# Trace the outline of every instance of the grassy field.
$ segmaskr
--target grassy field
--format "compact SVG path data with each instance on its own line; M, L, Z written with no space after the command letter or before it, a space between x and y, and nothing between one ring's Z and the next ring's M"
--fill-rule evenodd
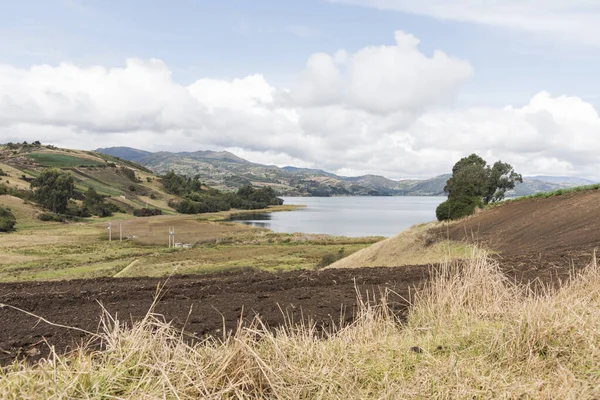
M149 313L146 319L129 328L118 325L107 315L105 319L105 331L99 335L106 347L104 351L79 351L67 356L54 355L50 360L33 365L16 362L0 373L0 397L8 399L35 398L175 398L179 399L264 398L377 398L428 399L539 398L586 399L597 398L600 388L600 334L600 268L594 263L564 287L537 294L508 280L495 263L483 256L467 261L464 269L457 265L445 265L427 288L418 295L405 322L396 321L383 299L380 305L362 304L362 312L356 321L324 339L317 338L311 324L270 332L257 319L253 325L221 340L209 339L191 345L159 317Z
M60 168L71 167L76 167L81 165L90 166L103 165L104 163L100 161L88 158L78 157L64 154L44 153L33 152L25 155L43 166Z
M15 210L18 220L17 231L9 234L0 234L0 281L46 280L59 279L89 278L105 276L164 276L173 273L205 273L243 268L253 268L277 271L318 267L324 256L341 254L349 255L381 239L377 238L350 238L300 234L279 234L238 224L219 221L238 211L202 215L201 219L192 215L166 215L149 218L135 218L129 215L121 214L102 219L91 219L86 222L64 224L51 222L42 223L35 218L38 210L18 199L3 195L0 201ZM176 241L195 245L192 249L168 249L168 231L171 226L175 227ZM112 241L108 241L108 221L112 223ZM280 206L274 210L291 210L293 206ZM126 240L119 241L120 228ZM135 265L122 272L129 265L135 261Z
M330 265L329 268L350 268L413 265L434 264L446 262L450 260L473 258L473 247L465 243L441 239L432 232L446 223L432 222L431 223L416 225L394 236L381 241L367 248L361 250Z

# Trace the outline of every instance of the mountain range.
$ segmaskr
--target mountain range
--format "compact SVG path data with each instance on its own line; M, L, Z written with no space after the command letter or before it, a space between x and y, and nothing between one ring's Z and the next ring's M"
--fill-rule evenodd
M445 174L423 180L415 179L393 180L377 175L367 175L352 177L341 176L318 169L301 168L290 166L282 167L253 163L226 151L166 152L152 152L126 147L97 148L97 152L141 164L159 174L164 174L171 170L177 173L192 176L198 175L205 184L223 190L234 190L244 185L271 186L284 196L391 196L395 195L428 196L444 195L443 187L451 174ZM510 196L519 196L596 183L587 179L555 176L526 176L523 183L517 183L515 189L506 194Z

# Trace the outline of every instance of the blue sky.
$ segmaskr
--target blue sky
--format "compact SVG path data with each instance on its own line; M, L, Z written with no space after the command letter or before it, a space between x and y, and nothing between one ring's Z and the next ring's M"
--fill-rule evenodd
M92 67L127 69L127 60L160 60L170 75L169 87L188 89L200 80L196 91L209 111L196 130L181 121L168 128L123 129L119 124L96 128L54 116L21 121L14 107L3 111L15 113L0 131L1 136L12 139L26 131L47 132L47 140L74 147L93 147L100 143L133 144L153 150L141 137L156 136L155 145L177 150L181 149L163 138L177 132L200 148L227 148L256 161L329 168L343 174L379 173L395 177L428 175L449 170L452 161L464 153L478 150L493 158L511 157L534 172L594 176L593 166L577 144L570 152L559 152L544 146L534 150L528 142L521 149L495 147L496 141L464 148L440 149L417 143L424 137L437 134L438 141L448 137L439 121L446 121L447 129L464 129L459 139L490 129L475 110L483 107L490 115L499 142L506 126L521 126L522 111L508 117L502 110L529 107L540 119L540 112L562 109L555 102L574 106L573 116L600 109L600 85L596 84L600 63L599 43L593 36L600 31L600 8L590 1L532 0L495 2L493 6L482 0L467 0L453 7L440 0L423 0L418 3L402 0L308 0L298 1L236 0L212 1L152 1L24 0L17 2L2 1L3 18L0 27L0 64L19 76L0 84L0 95L14 104L29 104L40 99L32 90L48 91L38 86L32 66L48 65L63 78L69 73L59 66L68 63L84 75ZM380 112L354 100L336 99L333 103L310 95L310 102L293 99L303 86L309 58L322 52L332 57L341 49L352 55L371 47L394 46L396 30L419 39L418 52L430 60L436 50L469 64L472 70L450 76L444 90L420 104L422 94L413 89L418 108L398 99L403 124L382 119ZM221 132L230 142L210 139L223 124L204 122L216 113L210 102L222 94L208 95L208 86L238 96L263 99L298 123L299 128L285 125L285 133L272 129L265 133L270 144L263 147L248 143L241 133ZM355 136L379 143L371 151L397 144L396 154L403 154L410 159L443 158L443 162L423 163L392 161L392 154L375 160L348 148L337 151L331 142L343 133L309 130L310 122L321 111L329 115L339 111L343 121L331 128L356 129ZM592 115L565 122L563 116L552 115L556 124L550 144L566 140L569 129L585 130L583 143L597 127ZM233 89L234 81L257 75L263 79L258 88ZM419 74L420 63L410 70L399 55L387 69L406 69L405 74ZM332 147L327 151L297 151L304 138L309 145ZM242 114L262 114L254 108L242 110L216 100L219 106ZM106 106L99 106L92 92L85 92L96 108L90 115L106 115ZM262 121L248 129L260 133L260 127L282 124L277 115L273 121ZM87 89L55 88L51 90L81 97ZM350 121L350 114L357 110L365 113L360 121ZM537 106L530 103L540 92L550 95L546 100L538 97ZM292 99L284 104L278 101L287 90ZM535 123L538 142L546 133ZM130 110L133 119L147 111ZM395 104L392 92L381 95ZM422 87L436 77L422 77ZM55 109L55 105L39 104L37 108ZM258 90L261 94L249 94L245 90ZM389 88L402 91L402 84ZM432 134L434 125L441 131ZM587 126L578 126L583 118Z
M264 74L272 83L279 85L289 84L311 54L318 52L334 52L339 49L353 51L374 44L387 44L393 42L390 33L399 29L421 38L421 49L425 54L440 49L470 61L477 71L461 100L465 103L491 104L524 103L526 98L542 90L563 94L577 94L596 105L600 104L600 86L590 88L590 80L595 80L600 63L600 53L597 48L570 42L560 43L531 35L524 35L496 27L453 21L443 21L430 17L317 0L289 1L247 0L209 1L204 0L146 1L23 0L18 2L4 2L0 62L27 67L33 64L46 63L54 64L67 60L83 64L121 65L129 57L160 58L173 69L175 80L188 84L200 76L229 79L256 73Z

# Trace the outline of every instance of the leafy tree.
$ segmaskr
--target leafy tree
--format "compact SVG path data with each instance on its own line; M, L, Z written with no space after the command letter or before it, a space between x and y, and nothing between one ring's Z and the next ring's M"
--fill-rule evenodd
M522 182L522 176L514 171L513 167L509 164L499 161L490 167L485 160L476 154L472 154L460 160L453 166L451 178L447 182L443 190L448 193L448 200L442 203L436 210L436 215L439 220L456 219L472 214L476 207L502 200L507 190L514 188L516 182Z
M32 181L30 185L34 192L34 197L36 201L45 208L51 210L55 213L63 213L66 211L69 199L73 197L75 184L72 176L57 169L47 169L37 178Z
M16 219L14 215L10 209L5 207L0 207L0 232L8 232L13 230L16 223Z
M498 161L491 167L487 166L488 178L488 183L483 198L484 205L504 199L506 191L514 188L516 182L523 182L522 176L516 173L511 165Z

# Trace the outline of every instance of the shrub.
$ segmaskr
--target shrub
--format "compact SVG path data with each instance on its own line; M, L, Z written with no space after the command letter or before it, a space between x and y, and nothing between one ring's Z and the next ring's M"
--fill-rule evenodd
M480 198L461 196L459 197L452 197L439 205L436 209L436 216L439 221L459 219L473 214L475 208L483 206Z
M120 167L116 172L124 176L133 182L134 182L138 183L142 181L136 176L135 171L129 168L125 167Z
M138 209L134 210L133 215L137 217L145 217L158 215L162 215L162 210L158 209L140 208L142 209Z
M14 215L10 209L5 207L0 207L0 232L8 232L13 230L16 223L16 219Z
M336 253L328 253L324 255L323 256L320 262L317 266L318 268L322 268L334 263L335 262L341 259L345 256L345 252L344 248L342 248Z
M39 215L38 214L38 219L42 221L64 222L64 218L57 214L51 213L43 213Z

